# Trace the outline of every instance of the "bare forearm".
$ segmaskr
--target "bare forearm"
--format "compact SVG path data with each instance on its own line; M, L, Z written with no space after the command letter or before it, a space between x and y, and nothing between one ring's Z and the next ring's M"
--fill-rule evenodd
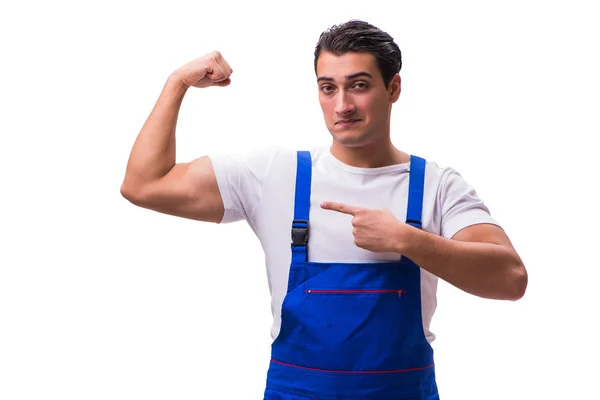
M397 251L413 261L422 268L467 292L484 298L515 300L522 296L527 279L526 273L519 257L509 249L501 245L489 243L464 242L445 238L411 227L411 231L408 235L404 233L398 243Z
M172 75L168 79L151 113L142 128L133 146L128 163L123 186L130 186L134 187L160 178L167 174L176 163L176 145L175 132L179 112L187 87L176 77Z

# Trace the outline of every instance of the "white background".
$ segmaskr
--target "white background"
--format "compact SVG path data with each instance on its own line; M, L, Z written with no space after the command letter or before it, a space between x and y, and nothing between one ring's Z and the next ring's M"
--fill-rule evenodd
M178 161L187 161L205 154L236 152L277 145L300 149L331 142L318 103L312 54L321 30L353 18L365 19L390 33L403 51L402 94L392 113L392 139L397 148L457 169L473 186L507 232L529 271L529 286L525 297L516 303L475 298L441 281L438 311L433 320L438 383L442 399L598 399L598 231L597 148L600 78L598 13L592 1L415 2L363 1L278 2L97 2L33 1L2 5L0 12L2 60L0 67L1 132L0 353L0 399L262 399L269 357L271 313L261 245L244 222L218 226L164 215L132 206L119 193L130 149L172 70L213 50L220 50L234 69L230 88L189 89L182 106L178 127Z

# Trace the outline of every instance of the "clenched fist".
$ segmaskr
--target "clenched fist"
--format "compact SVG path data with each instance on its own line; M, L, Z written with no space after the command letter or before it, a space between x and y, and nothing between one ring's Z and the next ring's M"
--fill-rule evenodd
M192 86L200 88L205 88L211 86L226 86L230 84L230 76L233 72L230 66L219 51L215 51L194 60L184 65L173 72L173 75L179 79L184 85L188 87Z

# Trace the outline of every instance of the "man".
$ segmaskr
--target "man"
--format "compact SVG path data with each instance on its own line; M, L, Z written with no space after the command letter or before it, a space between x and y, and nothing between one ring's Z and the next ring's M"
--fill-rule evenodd
M438 277L469 293L486 298L517 300L523 296L527 283L527 271L505 233L492 218L473 188L455 171L395 149L390 140L390 111L400 94L401 51L388 34L365 22L351 21L322 33L315 51L315 71L325 123L333 138L331 148L317 147L308 152L275 149L218 157L201 157L189 163L175 164L175 128L180 105L188 87L229 86L232 69L220 53L214 52L182 66L172 74L133 146L121 192L133 204L169 214L204 221L223 223L246 219L260 240L265 251L274 317L272 354L264 399L389 399L438 399L431 343L435 336L428 330L435 308Z

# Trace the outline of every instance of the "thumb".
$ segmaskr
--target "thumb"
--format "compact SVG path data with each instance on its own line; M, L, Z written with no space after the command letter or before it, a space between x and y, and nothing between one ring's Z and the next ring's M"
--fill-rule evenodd
M215 86L219 86L223 87L228 86L231 82L230 78L228 78L222 81L216 82L215 82L211 85Z

